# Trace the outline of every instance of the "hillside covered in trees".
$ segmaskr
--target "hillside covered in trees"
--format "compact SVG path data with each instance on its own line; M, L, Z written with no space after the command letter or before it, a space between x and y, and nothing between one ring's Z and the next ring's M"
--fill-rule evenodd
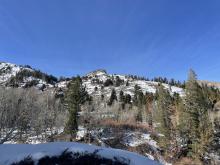
M0 144L22 143L33 144L49 142L66 141L74 141L127 150L138 153L144 156L164 164L172 163L173 164L220 164L220 155L220 92L218 88L198 81L196 73L192 70L189 70L187 82L182 82L159 77L151 79L130 75L109 74L104 70L97 70L86 75L69 78L57 78L53 76L31 68L30 66L19 66L7 63L1 63L0 72L1 85L0 90Z

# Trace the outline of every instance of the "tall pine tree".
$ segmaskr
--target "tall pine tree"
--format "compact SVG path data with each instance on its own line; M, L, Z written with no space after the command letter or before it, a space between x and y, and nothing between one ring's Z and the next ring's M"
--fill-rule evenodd
M180 132L184 142L187 146L188 152L188 156L192 157L197 158L204 154L212 138L213 131L209 116L209 111L211 108L211 104L205 92L202 88L198 83L197 80L197 76L193 70L189 70L188 80L186 86L185 104L183 112L181 113L180 120Z
M68 86L68 89L65 96L65 100L69 114L69 117L65 128L66 132L70 134L72 138L73 138L78 128L78 113L80 110L81 105L88 99L88 95L86 91L84 86L82 85L82 81L80 77L77 77L70 82Z
M172 118L173 109L172 98L168 90L164 89L164 87L160 84L157 90L157 114L156 119L159 124L159 125L157 128L160 134L164 135L159 138L159 144L163 150L168 151L170 146L173 133L173 127Z
M110 106L115 102L113 101L117 101L117 97L115 89L113 88L111 92L111 95L109 99L108 104Z

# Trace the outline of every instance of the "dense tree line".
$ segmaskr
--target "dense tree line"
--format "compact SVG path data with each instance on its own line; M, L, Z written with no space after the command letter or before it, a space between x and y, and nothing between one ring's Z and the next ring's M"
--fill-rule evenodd
M52 75L47 75L49 74L44 73L39 70L32 71L27 69L22 69L22 70L18 72L15 76L11 77L8 83L7 82L7 86L19 87L18 86L18 84L24 81L24 78L31 77L39 79L41 79L47 83L51 84L55 84L58 80L57 78ZM32 84L33 86L37 84L37 82L38 81L34 80L28 85L29 88Z
M218 89L204 85L198 83L197 77L194 71L190 70L187 82L184 84L185 88L185 96L181 97L176 93L171 94L169 90L164 88L163 84L159 84L155 94L143 93L141 88L137 85L134 88L134 95L131 102L133 109L137 111L136 122L145 122L149 124L149 126L153 126L153 122L157 127L153 127L160 135L157 139L165 157L166 157L168 161L174 161L172 157L187 157L193 160L203 161L204 157L206 157L208 152L213 148L214 139L219 139L218 128L219 118L217 118L213 121L210 116L213 110L213 107L216 102L220 101L220 94ZM120 91L118 103L122 105L123 109L125 104L127 103L123 91ZM110 103L117 101L117 96L115 91L113 88L110 98ZM176 83L173 81L172 85ZM163 82L168 83L165 81L161 81Z
M218 98L216 94L213 89L206 86L199 85L197 79L196 75L194 71L190 70L188 78L186 85L185 96L181 98L177 95L170 95L170 93L161 86L158 87L156 101L158 114L155 120L160 124L157 128L159 132L164 136L159 136L159 143L162 149L166 152L165 155L172 157L171 154L173 154L177 157L178 156L185 156L190 158L194 160L202 160L207 154L210 149L211 144L213 140L214 132L214 126L209 115L212 110L213 103L212 99L217 99ZM168 152L171 150L175 152Z
M129 78L134 80L138 80L151 81L162 83L168 84L172 86L176 86L178 87L185 88L185 82L182 82L178 80L172 79L174 78L169 79L165 77L156 77L152 78L152 79L141 76L133 75L127 75L126 78Z

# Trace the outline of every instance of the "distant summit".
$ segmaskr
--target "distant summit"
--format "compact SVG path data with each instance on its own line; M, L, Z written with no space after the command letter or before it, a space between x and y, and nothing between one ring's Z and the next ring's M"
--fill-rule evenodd
M98 69L96 70L95 70L91 72L90 72L87 74L85 75L87 76L90 77L88 76L93 76L97 75L98 76L107 74L107 71L104 69Z
M49 75L40 71L41 70L32 69L32 67L28 65L23 65L25 66L4 62L0 62L0 84L5 86L16 87L21 87L25 88L34 86L40 89L42 89L48 87L53 87L56 82L57 84L57 78L51 75Z

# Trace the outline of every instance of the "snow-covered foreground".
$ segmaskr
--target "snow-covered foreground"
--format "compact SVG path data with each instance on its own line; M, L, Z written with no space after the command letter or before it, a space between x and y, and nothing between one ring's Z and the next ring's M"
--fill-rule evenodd
M69 152L78 153L95 153L99 156L105 158L114 160L115 156L121 160L130 160L128 161L130 165L159 165L159 163L151 160L146 157L130 152L122 150L109 148L105 148L92 145L78 143L62 142L57 142L55 143L49 143L33 145L27 144L4 144L0 145L0 165L10 165L11 163L20 161L29 156L31 156L33 160L37 162L40 159L45 156L53 156L61 154L66 148Z

